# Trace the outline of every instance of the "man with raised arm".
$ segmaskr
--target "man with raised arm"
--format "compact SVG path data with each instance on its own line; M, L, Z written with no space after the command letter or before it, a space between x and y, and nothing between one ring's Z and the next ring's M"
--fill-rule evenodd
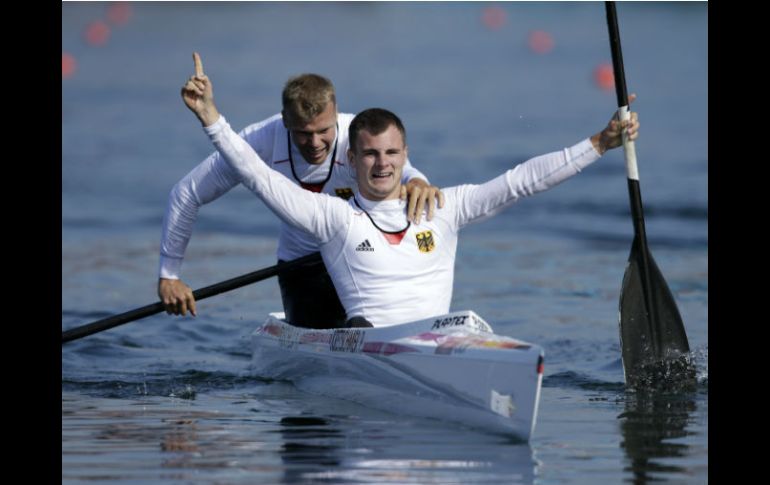
M282 112L245 128L240 135L266 163L306 190L333 195L347 199L354 193L355 181L348 163L348 128L353 114L338 113L334 87L329 80L316 74L304 74L288 80L282 94ZM240 183L240 177L222 158L218 152L214 152L174 186L171 192L163 223L160 257L158 294L168 313L185 315L188 310L195 316L196 310L192 290L180 279L181 267L199 207L218 198ZM279 284L287 320L299 327L338 326L345 322L345 313L324 265L319 262L279 273ZM442 195L436 187L429 186L424 176L407 162L403 174L402 198L408 196L409 218L418 223L426 208L428 220L433 217L434 204L443 205ZM311 235L289 224L282 223L277 253L279 262L291 260L319 251L318 245Z
M490 217L520 198L548 189L576 174L595 161L607 150L621 145L623 130L631 140L637 139L639 125L636 113L632 113L630 121L611 120L603 130L569 148L535 157L480 185L467 184L444 189L444 209L418 227L408 220L406 204L400 198L402 173L407 159L406 132L399 118L387 110L372 108L359 113L351 123L349 161L356 173L357 187L354 196L347 200L302 190L281 174L269 168L259 155L231 129L214 104L212 84L203 71L199 55L194 54L196 74L188 80L181 93L185 104L198 118L215 146L249 189L285 222L310 233L319 243L321 254L349 319L348 326L387 326L448 313L450 307L458 230L469 223Z

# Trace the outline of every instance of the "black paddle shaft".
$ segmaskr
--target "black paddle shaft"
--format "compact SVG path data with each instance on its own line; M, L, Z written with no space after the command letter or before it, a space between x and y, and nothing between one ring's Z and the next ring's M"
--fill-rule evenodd
M644 286L644 295L652 295L651 281L649 270L650 265L648 259L649 251L647 242L641 193L639 181L629 174L628 183L629 199L635 236L634 247L640 259L641 282ZM618 108L628 106L628 99L621 45L615 2L609 0L605 3L613 66L614 78ZM648 314L655 314L655 309L649 307L655 304L648 298L644 298L645 308ZM650 328L652 339L657 341L654 326ZM635 160L633 172L636 173Z
M640 381L644 373L643 368L665 361L672 361L688 355L689 347L682 320L674 299L648 248L634 142L624 139L630 205L635 236L623 281L620 298L620 334L623 365L627 383L632 385ZM605 3L618 107L627 116L628 99L615 2L609 1Z
M286 262L285 262L234 278L206 287L193 291L193 296L197 301L256 282L266 279L288 270L304 264L311 264L321 262L320 253L315 253ZM62 344L74 340L162 312L166 309L161 301L103 319L95 322L70 329L62 333Z
M628 99L620 37L615 2L608 0L605 4L613 65L613 69L618 107L628 106ZM641 192L638 179L630 176L628 180L629 197L635 234L641 249L644 254L648 253Z
M624 68L620 38L615 3L616 2L610 1L605 2L608 27L613 63L613 70L615 82L617 101L619 107L628 105L627 90L625 80Z

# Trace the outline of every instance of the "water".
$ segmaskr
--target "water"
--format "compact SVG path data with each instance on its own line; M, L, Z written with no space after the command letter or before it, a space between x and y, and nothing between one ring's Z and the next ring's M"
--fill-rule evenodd
M151 317L62 346L62 482L67 483L579 483L708 482L708 308L707 7L706 3L619 3L618 13L629 92L637 92L642 131L637 148L650 247L678 303L698 367L698 389L675 395L642 395L624 390L617 325L619 291L632 237L622 152L615 150L565 185L517 204L493 219L467 228L460 238L452 309L474 309L500 333L542 344L546 351L545 377L537 428L527 445L446 423L398 416L343 401L307 394L284 382L262 381L249 375L248 335L268 312L281 309L276 280L270 280L199 302L198 318ZM161 219L170 187L212 150L194 117L183 107L178 90L192 71L191 51L198 50L214 83L218 106L236 128L278 112L281 87L289 75L311 71L326 73L336 84L341 112L381 105L398 113L406 123L411 160L438 185L485 181L528 157L567 146L601 129L615 108L614 93L600 90L593 82L593 68L610 60L603 5L596 3L501 3L507 22L498 30L487 29L481 20L486 3L135 3L129 23L113 27L107 45L92 48L81 40L87 24L106 15L107 3L62 3L62 48L78 62L74 77L62 80L62 330L154 302ZM196 288L274 264L278 226L273 216L242 187L201 210L183 269L185 281ZM547 55L536 55L527 48L527 34L536 29L551 33L556 47Z

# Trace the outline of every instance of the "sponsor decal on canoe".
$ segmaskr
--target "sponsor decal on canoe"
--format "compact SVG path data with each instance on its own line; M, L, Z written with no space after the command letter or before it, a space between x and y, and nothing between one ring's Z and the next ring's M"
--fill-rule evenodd
M436 349L435 353L448 355L454 353L461 353L470 348L512 349L519 349L524 350L530 348L530 346L516 341L498 340L487 339L474 336L465 336L459 337L453 336L449 336L442 342L440 342Z
M260 329L260 333L266 333L273 336L277 337L281 335L282 331L282 326L276 324L272 324L263 325Z
M404 345L387 342L366 342L363 346L362 352L367 353L388 356L395 354L407 352L419 352L418 349Z
M353 192L351 188L344 187L346 188L335 188L335 192L337 196L342 198L346 200L350 199L353 195Z
M290 326L284 326L281 330L281 332L278 336L280 346L290 349L296 348L299 343L299 340L303 332L302 329Z
M435 248L435 244L431 230L416 233L416 237L418 248L421 252L431 252Z
M474 330L489 332L491 333L492 329L484 320L472 314L471 315L465 314L467 315L458 315L450 317L440 318L435 320L430 330L435 330L447 327L460 326L468 327Z
M472 313L471 318L471 323L472 321L471 327L475 329L480 330L491 333L493 332L492 329L488 323L479 317Z
M289 325L271 324L263 325L260 329L260 333L268 334L274 337L278 340L280 346L287 348L293 349L299 344L324 343L328 343L332 336L327 332L317 332L313 331L309 332L305 329L300 328Z
M516 410L512 396L499 393L492 389L490 399L490 407L492 411L505 417L510 418Z
M339 352L350 352L355 353L360 352L364 342L365 331L359 330L351 330L345 329L343 330L335 330L332 335L329 344L329 350Z
M448 317L437 319L435 320L431 328L433 330L451 326L465 325L466 320L468 320L468 315L459 315L457 316Z
M328 343L332 337L329 333L321 332L308 332L303 334L300 338L300 343L304 344L315 343Z
M512 349L525 350L530 348L530 345L510 338L502 339L493 338L477 335L467 335L447 334L427 332L412 337L422 341L432 341L436 342L437 346L434 354L447 355L454 353L461 353L470 348Z

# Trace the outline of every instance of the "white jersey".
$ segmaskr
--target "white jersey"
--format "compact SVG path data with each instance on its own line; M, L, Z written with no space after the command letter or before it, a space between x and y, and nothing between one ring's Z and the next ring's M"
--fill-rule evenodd
M356 185L355 176L351 169L347 157L348 143L348 128L355 115L346 113L338 113L338 128L333 151L322 164L313 165L306 162L295 145L291 144L280 113L245 128L239 134L269 166L304 188L348 199L352 196ZM171 192L163 222L160 254L159 277L173 279L179 278L182 263L199 207L218 198L240 183L240 177L222 158L219 152L214 152L174 186ZM282 222L277 253L278 259L291 260L320 250L313 236L294 226ZM403 174L403 182L418 177L427 181L426 177L407 162Z
M364 316L377 328L449 313L451 299L458 230L466 224L492 216L518 199L547 189L565 180L599 158L589 139L563 150L536 157L481 185L462 185L444 189L445 207L435 212L433 220L410 226L406 219L406 205L402 200L367 201L358 192L348 201L299 189L287 178L268 167L243 139L231 130L223 116L216 123L204 129L218 150L242 178L244 185L260 197L268 207L287 223L300 228L313 235L319 243L322 256L348 317Z

